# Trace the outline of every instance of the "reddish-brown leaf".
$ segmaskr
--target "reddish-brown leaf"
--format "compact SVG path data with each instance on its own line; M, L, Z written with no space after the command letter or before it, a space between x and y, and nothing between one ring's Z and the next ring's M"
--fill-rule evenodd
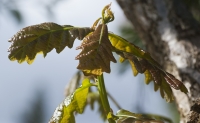
M128 59L133 63L134 63L134 65L136 69L139 73L144 73L146 69L146 66L145 65L141 65L141 64L137 58L138 57L136 57L133 55L126 53L124 53L124 57Z
M99 25L96 30L84 38L82 43L81 46L77 47L77 49L81 49L82 50L78 56L77 55L76 59L79 60L79 65L76 67L79 69L83 71L85 75L101 75L103 71L104 72L110 73L110 61L115 62L117 62L116 61L112 53L112 50L113 48L108 38L108 34L107 25L101 24L103 25Z

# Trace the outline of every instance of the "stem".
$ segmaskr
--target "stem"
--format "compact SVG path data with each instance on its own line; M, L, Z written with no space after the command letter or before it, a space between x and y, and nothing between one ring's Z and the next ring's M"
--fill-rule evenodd
M106 117L110 111L111 111L109 103L107 96L106 88L105 87L103 74L99 76L97 76L98 82L98 88L100 96L101 101L105 112L106 113ZM109 120L108 118L108 122L111 123L115 123L115 120L114 120L110 118Z

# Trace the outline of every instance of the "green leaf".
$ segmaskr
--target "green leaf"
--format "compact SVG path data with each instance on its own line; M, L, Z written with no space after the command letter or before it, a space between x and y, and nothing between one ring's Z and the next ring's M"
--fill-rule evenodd
M65 98L65 99L56 109L49 123L75 123L74 112L76 112L80 114L83 113L86 104L88 92L90 86L93 86L93 84L91 84L89 79L84 79L82 83L82 86L77 89L76 90L74 93Z
M79 66L78 64L77 68L83 71L84 75L100 75L104 72L110 73L111 72L110 65L110 61L115 62L117 62L116 61L112 53L112 50L113 48L108 38L108 32L107 25L104 24L100 24L95 31L91 33L84 38L82 43L81 46L77 47L77 49L82 49L82 50L78 56L77 55L76 59L79 60Z
M60 25L53 23L49 22L51 23L44 23L27 27L22 29L13 36L9 41L11 44L10 48L8 50L10 53L8 57L12 61L16 60L20 63L26 61L30 64L34 61L36 54L41 53L45 56L46 56L48 52L55 48L57 53L59 53L67 46L70 48L72 48L75 38L82 39L93 30L89 28L81 28L75 27L68 25Z

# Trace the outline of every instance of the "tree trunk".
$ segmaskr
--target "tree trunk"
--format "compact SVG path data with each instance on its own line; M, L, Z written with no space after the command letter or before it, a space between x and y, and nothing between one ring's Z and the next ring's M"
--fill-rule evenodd
M154 59L160 63L165 70L171 73L185 84L189 91L188 95L176 90L173 90L176 103L177 103L177 107L180 113L181 118L180 123L197 123L200 118L200 102L198 99L200 96L200 61L199 63L200 55L200 26L197 21L196 21L183 3L181 3L181 0L117 0L117 1L124 12L126 16L131 22L145 45L147 50L151 54Z

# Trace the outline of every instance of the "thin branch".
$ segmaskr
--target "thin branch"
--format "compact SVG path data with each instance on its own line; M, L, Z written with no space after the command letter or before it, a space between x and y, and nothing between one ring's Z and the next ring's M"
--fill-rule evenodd
M121 107L114 98L111 94L107 92L107 95L116 106L118 109L123 109Z

